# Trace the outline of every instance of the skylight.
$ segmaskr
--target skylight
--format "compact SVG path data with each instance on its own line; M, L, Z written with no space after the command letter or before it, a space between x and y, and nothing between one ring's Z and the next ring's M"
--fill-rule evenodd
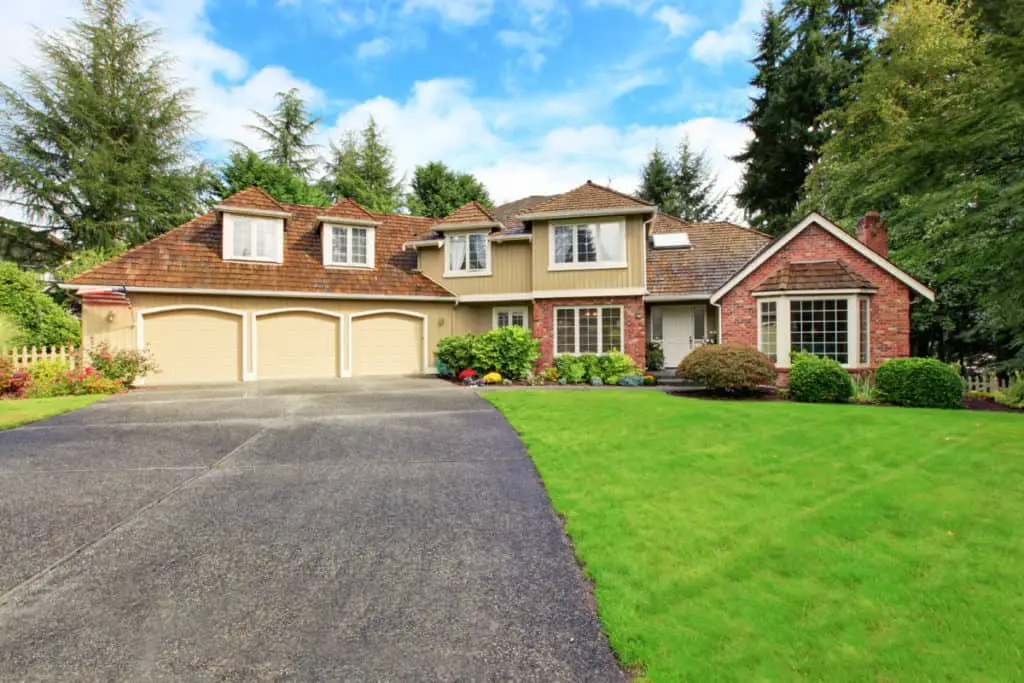
M658 249L683 248L688 248L692 246L689 239L688 233L682 232L677 233L662 233L653 235L653 248Z

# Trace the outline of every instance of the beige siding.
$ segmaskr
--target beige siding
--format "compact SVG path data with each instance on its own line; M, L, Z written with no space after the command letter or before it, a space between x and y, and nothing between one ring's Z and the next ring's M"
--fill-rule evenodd
M382 375L405 375L423 373L423 321L417 318L389 313L355 318L352 325L352 375L357 376Z
M115 349L134 349L136 344L136 336L134 311L128 306L111 306L90 304L83 306L82 315L82 336L83 346L87 350L97 344L105 342Z
M460 304L455 310L455 327L454 334L464 334L468 333L479 334L493 328L493 313L495 308L525 308L527 312L527 319L531 327L533 326L532 317L532 303L523 301L515 301L511 302L502 302L471 304Z
M151 385L166 384L207 383L239 381L242 377L243 341L244 320L240 316L208 310L188 309L154 313L143 318L143 342L150 350L159 369L157 373L145 380Z
M256 377L262 379L330 378L339 376L340 340L341 324L337 316L302 311L294 311L255 317L254 338Z
M531 243L523 241L491 242L491 276L458 277L444 278L445 260L445 248L421 247L419 251L419 266L423 273L449 290L459 295L524 293L531 291Z
M642 216L627 216L626 221L626 249L627 267L610 269L549 270L549 241L551 232L547 221L536 221L533 227L533 255L532 259L533 291L590 290L641 288L645 286L645 267L646 247Z

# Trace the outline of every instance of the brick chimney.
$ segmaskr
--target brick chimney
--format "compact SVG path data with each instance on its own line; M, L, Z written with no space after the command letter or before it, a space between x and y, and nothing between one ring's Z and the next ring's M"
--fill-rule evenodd
M862 243L880 255L887 258L889 253L888 238L888 228L881 220L878 212L870 211L857 223L857 239Z

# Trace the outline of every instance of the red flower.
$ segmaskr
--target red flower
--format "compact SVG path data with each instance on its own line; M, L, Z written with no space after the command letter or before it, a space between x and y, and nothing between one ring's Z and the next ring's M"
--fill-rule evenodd
M458 373L457 377L460 381L465 379L470 377L470 379L475 378L477 373L474 370L467 368Z

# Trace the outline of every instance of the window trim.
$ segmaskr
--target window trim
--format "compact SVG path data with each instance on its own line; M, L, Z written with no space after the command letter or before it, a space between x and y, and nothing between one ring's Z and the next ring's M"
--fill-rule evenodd
M557 306L552 309L552 317L553 355L580 355L593 352L579 352L579 346L580 336L579 332L580 310L595 308L599 311L597 324L598 328L598 339L599 351L593 353L600 355L612 352L603 348L603 313L605 309L618 309L620 321L619 350L624 352L625 332L625 314L623 305L585 304L572 306ZM575 350L571 352L560 352L558 341L558 314L560 310L575 310Z
M489 231L472 231L458 232L451 234L446 233L443 246L444 272L444 278L469 277L484 277L492 275L492 254L491 241L488 237ZM454 271L450 269L450 261L449 256L450 242L453 237L466 237L467 268L469 264L468 256L469 250L469 239L470 235L482 235L484 240L485 248L486 268L477 270L464 270Z
M341 222L325 223L321 226L321 240L323 249L322 253L324 266L334 268L346 268L375 269L375 228L364 225L348 224ZM367 237L366 242L366 250L367 260L365 264L351 262L352 229L361 229L366 230ZM335 228L346 230L346 253L349 259L347 262L333 262L333 244Z
M869 297L859 297L857 300L858 316L858 362L860 367L870 367L871 363L871 300Z
M523 328L529 330L532 328L528 307L524 306L497 306L492 308L492 329L498 329L498 315L503 312L508 313L510 317L514 313L522 313L524 322Z
M284 219L246 213L228 213L224 212L221 219L222 241L222 257L224 261L234 262L251 263L278 264L283 263L284 249ZM235 240L235 221L239 219L250 221L269 221L275 223L275 241L274 256L269 257L251 256L239 256L234 254ZM257 240L258 229L253 229L250 234L250 244L254 253Z
M627 221L620 217L616 217L612 220L601 220L601 217L593 217L593 220L566 219L549 222L547 230L548 252L548 271L555 271L624 269L628 267L628 248ZM606 224L616 224L620 227L621 241L621 252L624 260L618 261L606 261L557 263L555 259L555 230L559 227L591 227ZM577 237L574 229L573 251L575 257Z
M871 297L873 293L861 293L855 294L827 293L823 289L820 293L764 296L754 299L759 303L755 308L755 319L757 326L757 349L763 352L760 318L761 304L770 301L776 301L776 342L777 354L776 367L786 369L791 368L791 328L792 324L791 301L809 301L831 299L845 299L847 303L848 362L840 365L845 369L851 370L869 368L871 364L870 342L871 338L870 317ZM869 313L868 341L869 345L868 362L860 363L860 300L866 300Z

